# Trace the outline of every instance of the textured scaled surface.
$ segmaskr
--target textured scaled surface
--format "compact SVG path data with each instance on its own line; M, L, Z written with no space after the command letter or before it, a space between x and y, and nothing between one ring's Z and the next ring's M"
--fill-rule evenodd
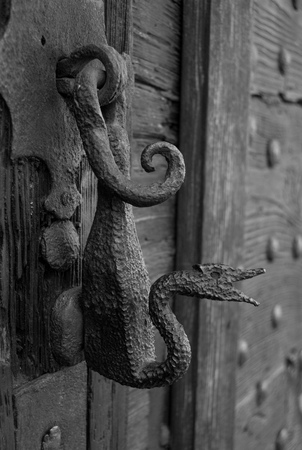
M57 299L51 315L51 341L52 351L56 361L63 365L70 366L78 363L84 359L83 346L83 319L80 304L81 287L75 287L63 292Z
M153 323L159 330L167 346L168 354L165 362L153 367L151 365L144 367L142 371L148 380L150 387L160 386L165 383L171 384L179 379L187 370L191 359L191 351L189 342L182 326L177 320L170 308L169 301L177 294L190 297L205 298L211 300L245 302L258 306L258 302L233 287L232 283L259 275L265 273L265 269L234 269L228 266L221 264L206 264L193 266L193 270L176 271L168 274L161 277L152 285L149 298L150 315Z
M74 113L88 159L93 170L98 179L98 204L94 221L84 253L82 301L85 325L85 357L89 366L100 373L123 384L140 388L157 387L173 383L185 373L190 361L190 347L186 334L169 307L169 292L192 296L207 297L216 300L245 301L258 304L232 288L232 282L264 273L262 269L247 271L236 270L220 265L196 266L192 272L181 272L168 275L162 283L158 281L150 291L150 317L148 296L149 282L136 232L131 207L128 203L138 206L148 206L164 201L177 191L183 182L185 172L183 159L176 147L164 142L151 145L144 150L141 160L143 168L148 172L154 170L151 164L154 154L160 154L166 158L168 165L165 181L146 187L135 185L129 178L129 142L125 127L125 116L126 108L123 82L112 80L112 90L117 89L117 94L102 95L102 88L97 93L97 87L103 85L105 90L111 89L108 79L114 63L124 77L126 65L122 58L110 48L104 46L99 50L95 47L88 47L72 55L58 71L58 89L65 97L68 105ZM157 363L155 359L153 331L150 318L159 330L168 347L168 359L163 363ZM102 66L96 58L109 67L106 79L103 73ZM69 80L63 79L67 72L72 76ZM90 61L85 60L85 53ZM86 64L81 63L81 57Z
M68 220L66 221L56 221L44 229L40 240L42 256L52 269L60 271L63 271L69 268L79 255L80 247L79 236L72 222Z
M165 180L161 183L155 183L148 186L137 185L129 179L130 153L129 141L126 130L126 100L124 90L125 84L131 77L131 68L128 60L129 75L127 78L127 58L123 59L119 54L109 47L102 51L90 46L84 49L89 58L99 58L104 65L109 67L104 88L110 90L110 95L102 94L102 89L97 96L97 87L103 76L102 65L97 61L91 61L79 72L74 83L71 83L71 94L73 99L71 108L76 118L83 144L91 166L100 183L108 188L122 200L136 206L151 206L163 202L177 192L183 182L185 174L185 168L182 156L178 149L170 143L162 142L150 145L144 149L141 158L141 164L146 172L153 172L154 168L151 163L153 156L159 154L165 158L168 164ZM112 83L106 82L111 75L111 65L121 73L120 77L115 76ZM68 96L68 92L61 89L59 77L58 90ZM79 51L80 56L84 59L84 54ZM104 107L101 113L100 103ZM106 53L106 59L102 56ZM108 105L112 100L116 100Z
M180 152L169 143L159 143L148 147L143 154L142 161L143 167L149 171L154 170L150 164L153 154L159 153L166 157L169 165L165 182L144 188L129 181L130 150L125 121L126 106L124 93L120 93L116 101L100 110L96 87L102 72L93 60L82 70L76 79L73 94L75 98L70 107L75 114L88 159L99 180L97 212L85 251L83 281L83 305L85 313L85 347L86 359L91 367L101 373L126 384L133 384L133 372L137 373L145 361L155 360L152 327L148 312L148 302L149 282L137 236L131 206L124 203L117 195L130 202L141 205L160 203L178 190L184 178L184 164ZM96 49L90 48L85 51L91 55L94 50L95 57L99 57L107 68L108 63ZM117 53L116 61L124 72L126 64ZM59 77L58 86L67 97L70 106L70 99ZM128 357L135 350L135 358ZM120 375L120 367L124 367L124 373ZM107 50L109 60L112 51ZM120 85L114 81L113 88Z

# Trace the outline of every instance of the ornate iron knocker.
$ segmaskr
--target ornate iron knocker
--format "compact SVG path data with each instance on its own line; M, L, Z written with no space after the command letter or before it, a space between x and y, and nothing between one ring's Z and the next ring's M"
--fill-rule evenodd
M176 293L214 300L247 302L258 306L258 303L233 287L231 283L264 273L264 269L236 269L220 264L195 265L192 270L178 271L162 276L151 287L136 232L131 206L149 206L163 202L177 192L184 180L185 168L182 156L177 147L165 142L160 142L144 148L141 161L143 168L148 172L152 171L152 157L159 153L167 159L168 166L165 181L147 186L140 186L129 179L130 159L130 146L126 128L126 90L132 80L129 58L125 55L120 55L111 47L88 46L78 50L58 64L57 87L74 114L88 160L98 180L98 204L93 224L84 253L82 286L63 293L57 300L52 317L52 346L55 357L62 365L72 365L83 359L83 350L88 365L99 373L120 383L138 388L148 388L164 386L177 380L187 371L191 356L190 344L183 328L169 307L169 301ZM163 362L156 362L152 322L157 327L167 346L167 359Z

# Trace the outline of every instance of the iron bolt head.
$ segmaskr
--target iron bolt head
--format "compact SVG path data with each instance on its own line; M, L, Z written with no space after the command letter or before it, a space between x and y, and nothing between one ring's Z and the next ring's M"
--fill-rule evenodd
M300 235L294 236L293 243L292 247L293 257L297 259L301 256L302 252L302 236Z
M284 450L288 440L288 432L286 428L284 428L280 430L277 436L276 443L276 450Z
M250 116L249 123L249 139L251 145L257 132L257 120L255 116Z
M256 402L258 406L259 406L264 402L266 398L268 393L268 389L267 382L265 381L258 381L256 385Z
M283 47L281 47L279 51L279 56L278 60L280 73L285 76L288 71L289 66L291 63L291 59L292 61L291 55L288 50Z
M283 313L281 305L278 304L273 307L271 318L273 328L277 328L279 325L282 319Z
M301 373L302 367L302 353L300 349L300 351L295 347L293 347L288 353L285 358L285 360L286 368L288 372L292 377L296 378L299 372Z
M277 238L275 237L271 237L268 239L267 246L267 258L270 262L271 261L275 260L279 250L279 242Z
M298 356L298 369L301 374L302 371L302 350L300 350Z
M170 430L166 424L162 424L161 426L160 433L160 446L164 448L165 448L169 447L170 441Z
M249 354L249 350L248 343L244 340L239 340L238 347L238 362L239 366L241 366L247 361Z
M59 271L65 271L72 265L79 256L80 250L80 245L79 236L72 222L68 220L66 221L55 221L43 231L40 240L41 254L43 258L49 265L53 269Z
M276 139L272 139L268 142L267 153L267 160L269 167L273 167L279 163L280 162L281 152L281 147L280 142Z
M300 414L302 415L302 394L300 394L298 400L298 405Z
M252 62L252 66L255 71L258 61L259 55L257 46L254 43L252 46L251 52Z
M59 427L60 426L54 426L47 432L43 438L42 445L42 450L60 450L61 448L61 431Z

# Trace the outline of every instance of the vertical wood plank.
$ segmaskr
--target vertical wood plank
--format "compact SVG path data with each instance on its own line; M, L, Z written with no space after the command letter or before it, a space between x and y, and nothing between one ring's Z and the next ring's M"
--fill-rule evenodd
M301 397L301 375L297 363L297 355L302 348L301 267L302 263L297 245L302 232L302 177L302 135L301 126L302 116L301 103L302 91L301 80L302 58L302 11L297 2L282 0L255 0L253 8L253 52L250 111L250 119L253 124L247 160L245 222L245 265L265 264L267 271L266 277L246 281L246 294L252 293L260 302L260 307L252 317L245 308L241 308L239 339L246 343L248 351L246 360L237 372L237 388L235 449L242 450L282 448L276 444L281 429L287 436L285 447L289 449L301 449L302 435L301 408L299 404ZM272 237L278 245L275 251L271 252L271 258L267 258L268 242ZM274 322L275 307L283 314ZM261 399L259 387L265 386L265 396ZM275 152L273 144L279 145L280 152Z
M115 0L105 0L105 17L106 35L108 44L114 47L120 53L124 52L128 54L132 53L133 30L132 29L133 22L132 9L132 0L125 0L121 1Z
M140 184L145 184L162 180L166 169L166 162L160 157L155 157L156 170L151 174L144 172L140 163L140 154L146 145L162 140L178 144L180 77L181 16L182 0L133 0L133 64L135 75L135 85L133 99L133 129L131 178ZM134 208L138 234L148 272L152 283L160 276L175 269L175 247L176 239L175 220L176 198L174 197L161 204L146 208ZM169 401L169 388L146 390L130 389L129 396L127 450L159 450L168 440L168 433L162 433L162 428L166 429L167 416ZM155 338L158 360L164 360L166 348L158 332Z
M11 364L11 352L9 322L9 310L7 290L8 290L8 274L6 260L6 256L7 250L4 237L5 233L5 200L3 195L0 195L0 448L15 448L14 422L13 399ZM12 138L12 124L9 109L1 94L0 97L0 194L5 191L5 177L11 150ZM10 2L5 1L1 3L0 20L0 37L3 37L10 14Z
M5 206L3 196L0 196L0 291L0 448L15 448L12 390L11 357L9 322L9 306L7 301L8 297L6 293L8 286L8 277L6 261L6 251L4 238L5 218ZM11 147L12 127L11 119L8 108L3 98L0 96L0 187L0 192L4 192L5 178L5 174Z
M88 406L89 410L88 417L88 450L95 450L106 449L115 450L122 450L126 448L127 440L128 388L110 380L108 380L93 371L89 370L88 387ZM131 54L132 48L132 0L121 1L115 0L105 0L105 17L106 35L108 43L121 53L124 52ZM129 113L128 124L131 124L130 111ZM129 125L128 133L130 134L131 130Z
M236 266L240 261L243 231L244 179L247 139L249 76L249 55L251 8L250 1L230 0L191 0L184 3L180 146L185 158L187 169L186 181L179 195L178 209L177 264L179 269L187 268L194 263L207 262L221 262ZM238 305L218 303L180 298L176 300L175 311L188 333L192 346L192 363L187 375L172 388L171 426L173 450L202 448L207 449L231 450L233 443L236 356L238 321Z
M266 450L274 447L280 429L286 428L288 433L287 448L298 449L302 441L302 424L299 409L299 400L301 393L301 373L299 373L296 356L302 348L302 314L301 299L302 281L301 277L302 261L299 252L295 253L295 239L300 239L302 228L302 132L301 128L302 116L301 104L284 102L279 96L270 95L269 102L266 97L257 96L250 100L250 114L256 122L249 148L247 160L245 218L245 266L262 265L268 270L265 276L245 281L245 291L247 295L252 295L260 301L260 306L253 314L241 305L240 329L239 338L247 344L248 351L246 361L237 369L236 406L236 425L235 446L236 450L260 448ZM273 164L269 163L268 150L273 139L281 146L280 158ZM266 259L268 242L272 236L279 245L276 252L272 252L271 260ZM259 385L265 386L265 397L259 402ZM275 308L282 312L278 320L274 320Z

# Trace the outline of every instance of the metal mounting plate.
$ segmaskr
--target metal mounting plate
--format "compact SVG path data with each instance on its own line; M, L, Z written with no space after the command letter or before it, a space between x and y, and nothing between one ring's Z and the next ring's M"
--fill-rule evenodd
M75 185L76 172L83 154L82 145L74 118L71 115L56 88L55 74L57 61L78 47L87 44L98 44L106 42L103 21L104 1L96 1L87 3L74 0L68 2L68 6L60 0L46 1L31 0L25 1L20 0L12 2L10 17L3 37L0 41L0 91L9 108L13 125L13 142L11 159L33 156L42 159L47 165L51 174L52 188L45 203L46 208L58 219L69 219L82 199Z

